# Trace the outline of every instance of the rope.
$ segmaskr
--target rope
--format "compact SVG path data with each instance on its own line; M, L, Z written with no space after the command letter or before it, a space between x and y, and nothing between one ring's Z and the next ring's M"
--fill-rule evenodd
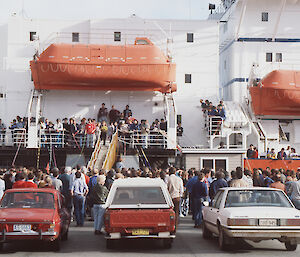
M52 146L53 155L53 159L55 167L57 167L56 159L54 147Z

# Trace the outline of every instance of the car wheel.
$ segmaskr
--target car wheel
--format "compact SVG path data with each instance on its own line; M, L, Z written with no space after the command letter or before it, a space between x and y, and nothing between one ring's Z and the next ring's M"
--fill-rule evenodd
M55 252L60 250L61 246L61 241L59 237L57 239L50 243L50 246L53 251L55 251Z
M229 249L228 238L221 227L220 225L219 227L219 236L218 240L219 246L221 250L225 251Z
M163 239L163 247L166 249L170 249L172 246L173 240L171 239Z
M68 230L62 235L61 240L63 241L67 241L68 239Z
M0 251L2 251L4 247L4 243L0 243Z
M211 239L212 237L212 233L207 227L205 223L203 221L202 233L202 237L205 239Z
M289 241L287 241L286 243L285 241L285 246L287 251L295 251L297 248L297 244L293 244Z
M109 249L113 249L114 247L114 240L108 239L106 239L106 248Z

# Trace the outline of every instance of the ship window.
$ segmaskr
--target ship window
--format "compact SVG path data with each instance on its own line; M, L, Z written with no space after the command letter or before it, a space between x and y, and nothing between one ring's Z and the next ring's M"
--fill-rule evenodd
M262 12L262 21L264 22L268 22L269 18L268 20L269 16L268 18L268 12Z
M194 34L192 33L187 33L187 42L194 42Z
M228 170L228 158L224 157L226 158L212 157L213 158L206 157L202 157L200 163L200 167L201 169L204 168L216 170L216 171L221 169L226 170Z
M191 83L191 81L192 75L190 74L185 74L185 83Z
M266 53L266 62L272 62L272 53Z
M36 38L36 34L38 33L34 32L30 32L30 41L34 41Z
M276 53L276 62L282 62L282 53Z
M182 115L177 115L177 124L182 123Z
M121 41L121 32L114 32L114 41Z
M73 32L72 35L72 42L79 42L79 33L77 32Z

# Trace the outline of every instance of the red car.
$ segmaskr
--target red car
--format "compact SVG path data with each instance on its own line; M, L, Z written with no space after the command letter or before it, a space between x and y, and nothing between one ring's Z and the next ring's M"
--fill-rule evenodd
M125 179L118 179L113 183L106 202L106 211L104 219L106 235L106 244L107 248L113 248L117 240L142 238L147 239L154 239L162 241L165 248L170 248L175 237L175 213L173 210L173 204L165 183L161 179L145 178L129 178Z
M24 240L40 240L48 242L53 250L58 251L60 248L60 241L68 239L68 231L70 223L70 213L64 206L64 198L59 191L51 189L23 188L21 189L11 189L6 191L1 201L0 208L0 248L2 249L5 242Z

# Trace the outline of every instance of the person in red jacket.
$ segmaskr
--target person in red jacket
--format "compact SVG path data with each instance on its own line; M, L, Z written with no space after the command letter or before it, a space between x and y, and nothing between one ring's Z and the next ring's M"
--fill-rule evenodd
M37 188L37 184L33 182L34 177L33 173L29 173L27 177L28 179L28 180L24 182L23 187L28 188Z
M16 182L14 183L12 188L14 189L17 188L22 188L26 187L24 186L26 181L25 180L25 174L23 173L17 173L15 179L16 177Z
M93 148L93 144L96 128L95 122L94 124L91 119L88 119L88 123L86 124L85 129L87 136L87 148Z

